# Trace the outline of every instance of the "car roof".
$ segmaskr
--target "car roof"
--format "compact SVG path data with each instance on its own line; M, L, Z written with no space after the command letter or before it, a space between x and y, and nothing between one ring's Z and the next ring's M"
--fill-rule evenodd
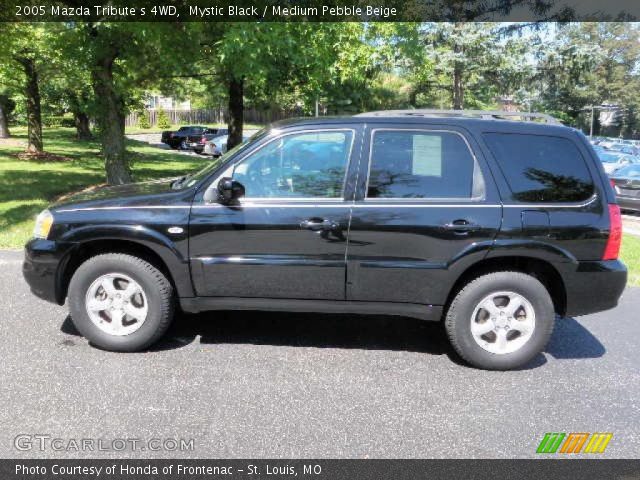
M378 116L361 114L357 116L333 116L296 118L278 121L271 124L266 128L275 129L306 126L356 125L367 124L371 125L380 124L388 125L393 124L417 128L421 126L451 126L486 132L523 133L545 133L549 134L553 132L566 135L568 131L575 131L575 129L561 125L539 123L528 121L520 121L496 119L488 119L457 117L426 117L405 115L391 116Z

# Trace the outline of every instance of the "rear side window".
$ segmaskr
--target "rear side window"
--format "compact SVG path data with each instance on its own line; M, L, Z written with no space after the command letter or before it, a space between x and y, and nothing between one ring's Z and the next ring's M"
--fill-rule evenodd
M586 200L594 194L594 187L592 179L584 159L577 147L571 140L562 137L522 134L486 133L483 137L505 176L515 200L523 202L573 202Z
M474 196L474 175L481 181L474 159L465 141L460 135L450 132L435 132L400 130L377 130L373 135L371 150L371 158L367 198L395 198L399 199L414 198L469 198Z

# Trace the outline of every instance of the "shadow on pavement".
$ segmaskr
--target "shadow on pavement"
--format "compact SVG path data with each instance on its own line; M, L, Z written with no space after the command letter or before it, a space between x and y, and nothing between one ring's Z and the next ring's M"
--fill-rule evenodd
M152 351L172 350L191 344L199 337L202 344L241 344L379 350L418 352L441 355L446 354L456 363L463 363L449 344L442 324L401 317L322 314L306 313L245 311L219 311L192 315L180 314L162 340L152 347ZM581 359L602 357L606 351L601 342L573 318L559 318L545 352L557 359ZM71 335L79 335L68 315L61 327L62 332ZM536 368L548 361L541 353L522 369Z
M558 318L555 327L554 332L545 350L548 353L557 359L578 359L597 358L601 357L605 354L606 350L603 344L581 324L573 318Z

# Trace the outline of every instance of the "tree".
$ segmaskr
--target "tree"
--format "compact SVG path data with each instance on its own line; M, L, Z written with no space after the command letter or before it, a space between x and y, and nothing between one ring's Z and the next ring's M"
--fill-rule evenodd
M347 78L352 82L360 81L375 57L375 44L366 42L366 28L364 24L345 22L341 23L265 22L251 24L250 29L243 23L218 24L198 24L193 28L199 28L202 48L200 61L196 64L197 74L202 80L213 84L222 82L226 87L229 115L228 121L229 135L229 149L242 141L243 115L246 99L273 99L282 91L297 91L305 102L316 102L322 94Z
M142 129L148 129L151 127L149 111L145 109L140 113L138 121L138 127Z
M9 116L15 108L15 103L10 96L5 93L0 92L0 138L10 138L9 125Z
M186 67L182 56L162 55L157 53L176 50L188 52L193 46L183 24L128 22L99 22L68 25L65 55L76 55L90 74L93 99L91 109L96 121L101 141L107 180L109 184L130 183L132 179L129 156L126 151L125 132L125 119L128 111L140 109L145 89L155 86L163 79L181 72Z
M3 36L5 40L6 57L8 61L5 67L14 73L10 76L19 82L26 104L28 135L28 141L27 152L37 154L42 153L43 149L41 104L40 85L40 74L43 69L49 69L54 62L52 53L47 44L46 39L48 26L44 24L35 24L17 23L4 26Z
M156 121L158 128L165 130L170 128L171 127L171 123L166 112L163 108L159 107L157 111L157 121Z
M635 113L640 107L640 29L636 23L582 23L570 24L561 29L546 42L539 51L537 82L541 85L540 100L540 107L557 115L564 115L566 121L574 125L579 125L582 118L586 118L590 124L590 107L606 104L619 107L620 123L608 126L608 134L617 135L621 130L628 135L634 134L640 127ZM600 127L596 120L595 127Z

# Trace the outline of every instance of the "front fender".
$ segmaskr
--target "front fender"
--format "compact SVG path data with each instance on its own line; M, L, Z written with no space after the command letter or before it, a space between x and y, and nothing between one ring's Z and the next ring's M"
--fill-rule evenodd
M179 297L194 297L194 292L190 274L189 261L186 253L188 249L187 244L188 240L186 232L179 237L173 239L154 229L139 225L115 224L104 224L99 226L86 225L76 228L69 229L56 240L61 243L73 244L74 248L70 250L63 262L65 266L71 257L81 248L92 242L109 240L122 241L143 246L152 251L162 259L173 279ZM64 271L64 267L59 270Z

